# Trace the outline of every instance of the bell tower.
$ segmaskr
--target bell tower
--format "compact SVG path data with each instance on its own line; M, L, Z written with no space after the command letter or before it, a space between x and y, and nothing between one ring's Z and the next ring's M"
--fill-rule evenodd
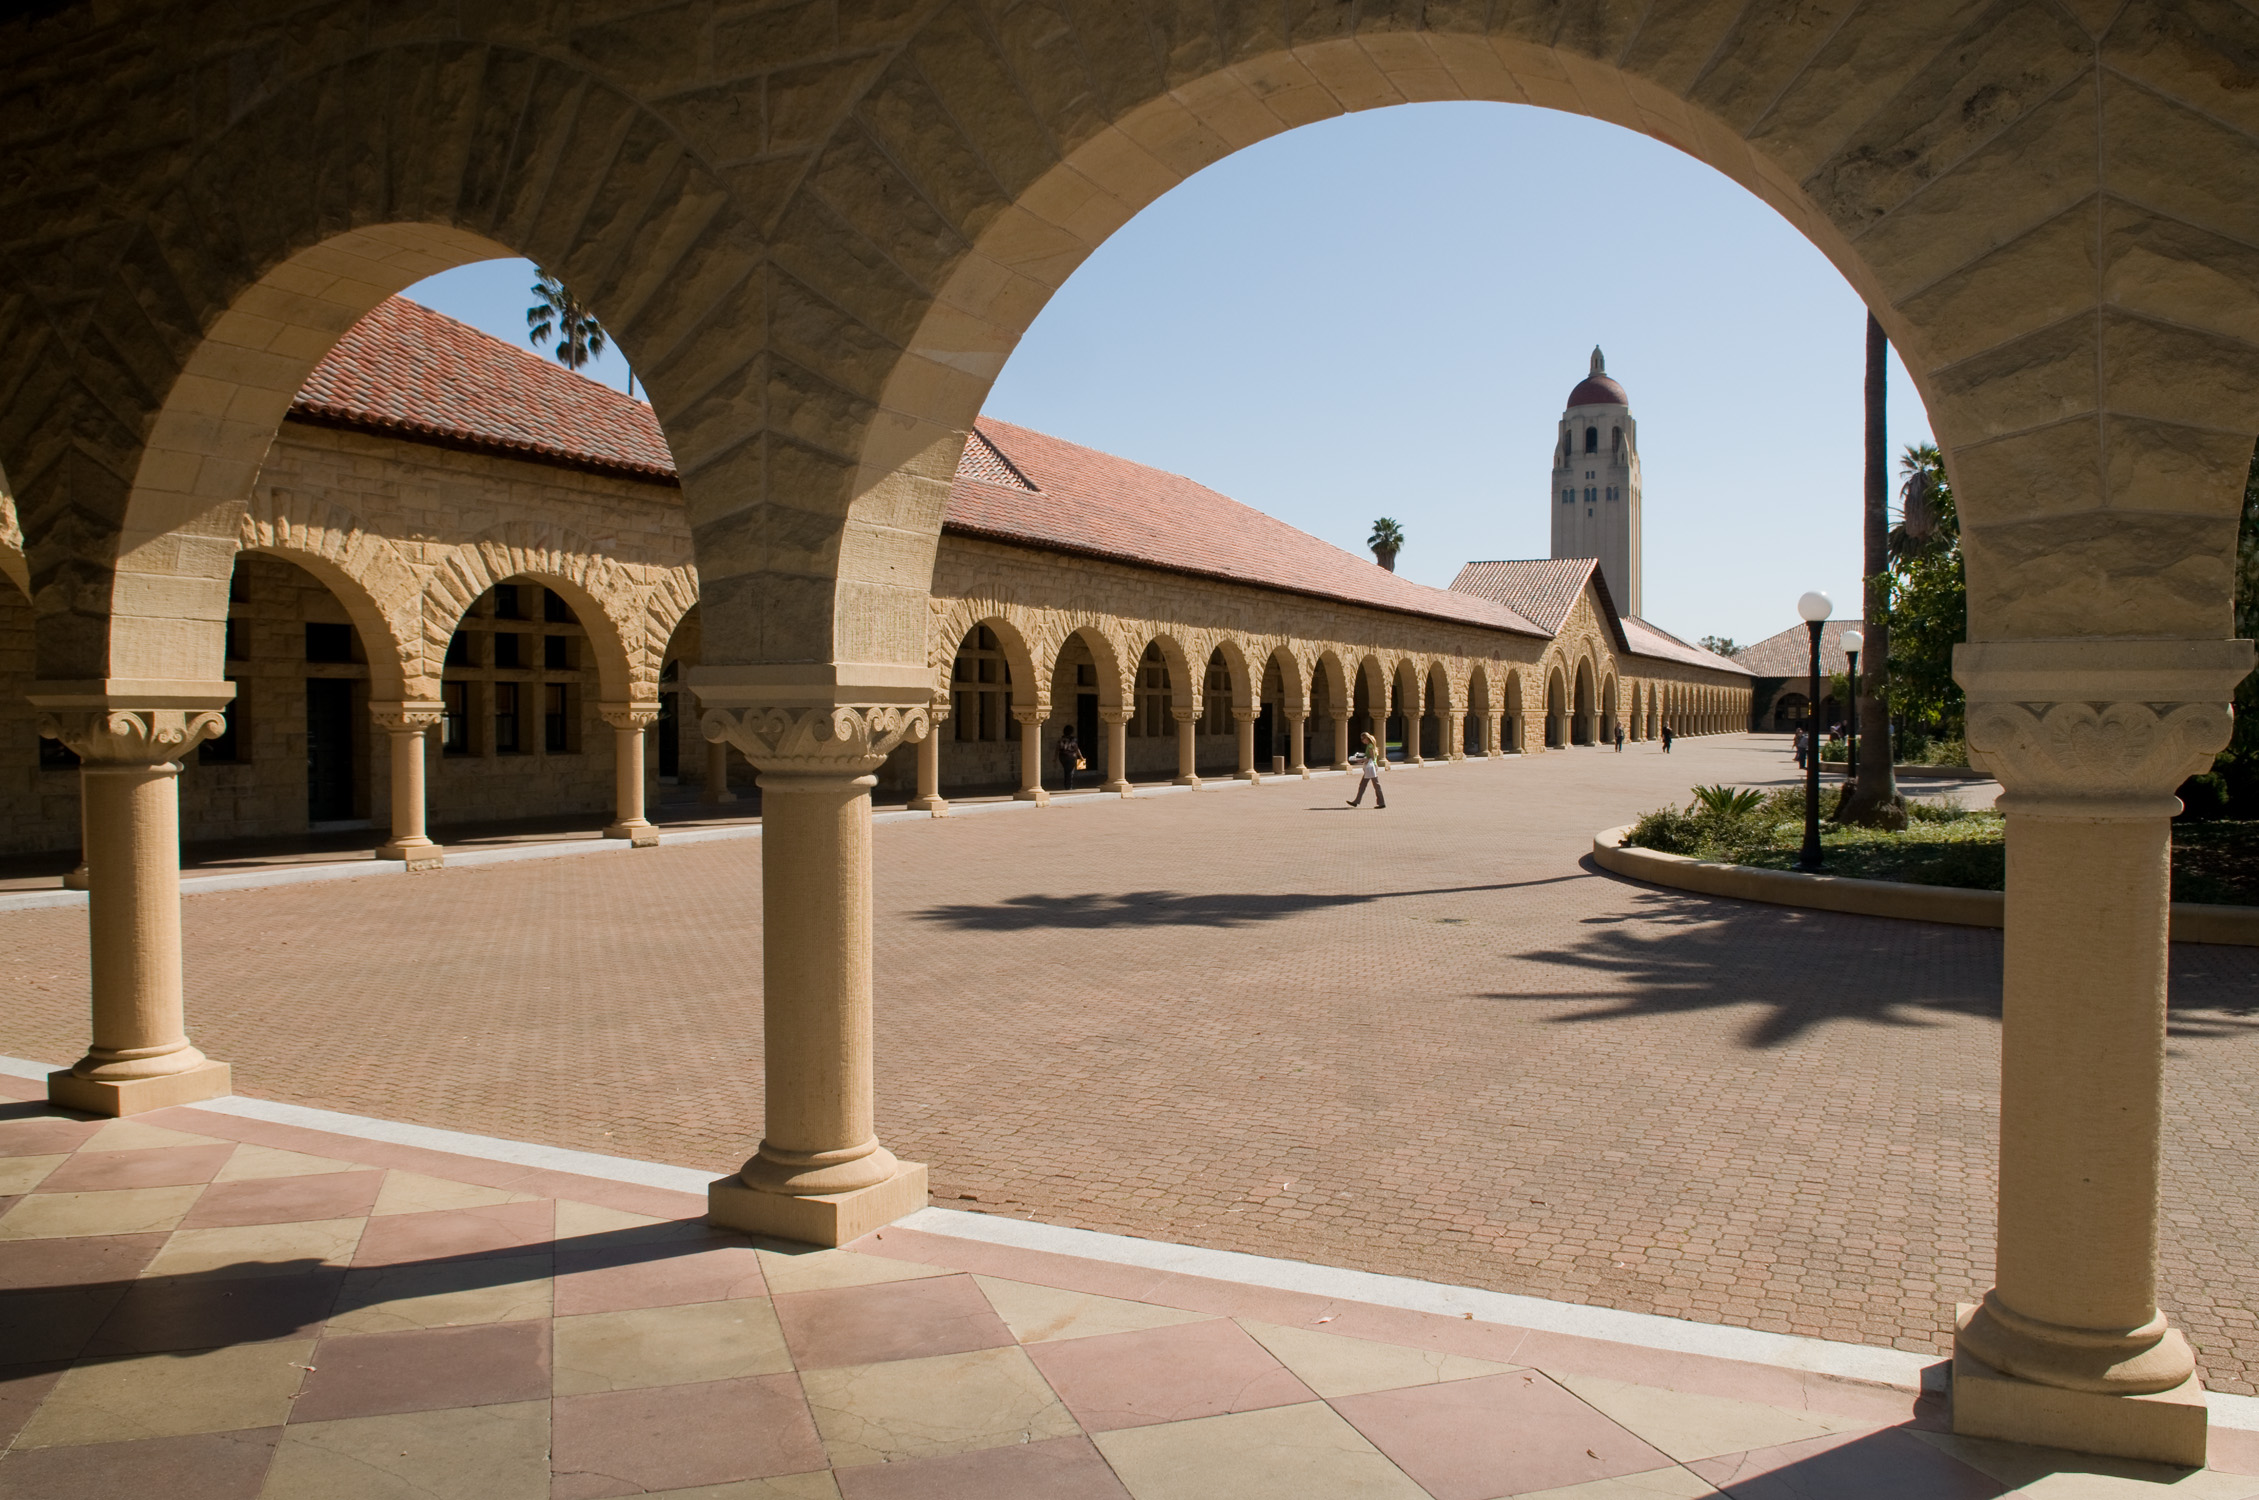
M1630 616L1641 611L1641 473L1635 426L1624 387L1606 373L1603 352L1595 346L1588 375L1572 391L1559 423L1553 458L1551 553L1552 558L1597 558L1618 611Z

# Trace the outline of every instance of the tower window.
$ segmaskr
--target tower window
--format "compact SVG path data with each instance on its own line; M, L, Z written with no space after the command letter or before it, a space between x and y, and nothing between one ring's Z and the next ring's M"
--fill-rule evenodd
M1588 427L1585 436L1585 452L1595 454L1598 450L1598 436L1596 427Z
M1585 499L1588 504L1595 500L1595 489L1592 487L1587 487L1585 491Z

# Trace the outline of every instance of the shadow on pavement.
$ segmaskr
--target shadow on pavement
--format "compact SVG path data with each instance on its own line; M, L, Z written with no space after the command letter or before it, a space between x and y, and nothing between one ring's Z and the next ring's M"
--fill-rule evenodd
M1024 895L993 903L934 906L913 914L916 920L946 924L960 930L1019 931L1049 928L1084 929L1184 926L1234 927L1287 918L1307 912L1359 906L1393 899L1491 893L1588 878L1581 872L1531 881L1399 891L1352 893L1191 893L1166 890L1066 895Z

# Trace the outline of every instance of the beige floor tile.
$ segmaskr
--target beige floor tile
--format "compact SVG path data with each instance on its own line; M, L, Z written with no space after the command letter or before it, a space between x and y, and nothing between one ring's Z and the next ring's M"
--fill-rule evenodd
M65 1372L16 1441L19 1448L72 1445L276 1426L285 1422L315 1345L310 1339L241 1345L187 1354L171 1353L84 1362Z
M835 1468L951 1454L1076 1434L1081 1431L1022 1349L1008 1348L806 1372L800 1377L816 1424Z
M506 1191L394 1170L389 1172L372 1209L372 1217L535 1201L533 1195Z
M2248 1500L2259 1491L2259 1480L2208 1470L2193 1472L2185 1469L1917 1430L1913 1435L2008 1487L2019 1500L2180 1500Z
M1508 1497L1508 1500L1700 1500L1720 1493L1711 1484L1682 1468L1674 1467Z
M553 1325L555 1392L559 1396L785 1373L793 1368L777 1319L767 1299L747 1298L728 1301L597 1313L558 1318Z
M679 1239L704 1238L713 1232L703 1219L671 1220L630 1213L601 1206L560 1199L556 1203L556 1234L559 1241L581 1236L606 1235L609 1242L624 1243L658 1242Z
M354 1170L366 1170L355 1163L256 1145L239 1146L213 1180L223 1182L309 1175L321 1175Z
M106 1151L228 1144L218 1138L179 1132L128 1119L111 1121L100 1128L79 1149L83 1151Z
M550 1493L549 1403L536 1401L291 1425L285 1433L269 1469L261 1500L546 1500Z
M326 1326L334 1333L369 1333L522 1320L549 1316L553 1303L549 1256L502 1257L465 1263L364 1268L349 1272L337 1307Z
M1241 1319L1240 1325L1320 1397L1333 1398L1510 1372L1519 1366Z
M809 1473L658 1492L645 1492L640 1500L839 1500L839 1489L829 1470Z
M205 1189L200 1183L184 1186L32 1195L19 1200L0 1220L0 1241L58 1237L159 1232L173 1229Z
M1161 1306L1068 1291L1014 1281L975 1276L975 1280L1008 1328L1025 1344L1125 1332L1206 1320L1214 1316Z
M1318 1402L1102 1433L1093 1440L1136 1500L1306 1500L1427 1500L1426 1493L1330 1408Z
M304 1271L317 1265L342 1266L349 1262L365 1222L360 1219L336 1219L263 1225L176 1231L142 1274L151 1277L193 1274L242 1276L272 1274L279 1264Z
M1690 1394L1587 1376L1559 1375L1552 1377L1571 1392L1678 1463L1822 1437L1834 1433L1870 1430L1880 1424L1808 1410L1791 1410L1715 1396Z
M0 1157L0 1196L27 1193L58 1166L70 1158L66 1154Z
M781 1252L761 1248L758 1253L760 1266L772 1294L877 1284L953 1274L943 1268L870 1256L843 1250L824 1250Z

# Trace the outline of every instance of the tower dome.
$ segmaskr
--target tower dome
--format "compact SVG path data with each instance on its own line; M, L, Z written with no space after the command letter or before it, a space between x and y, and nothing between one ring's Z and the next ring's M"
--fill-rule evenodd
M1589 375L1573 389L1566 404L1570 408L1597 405L1629 405L1627 391L1615 380L1606 374L1604 356L1597 344L1592 352Z

